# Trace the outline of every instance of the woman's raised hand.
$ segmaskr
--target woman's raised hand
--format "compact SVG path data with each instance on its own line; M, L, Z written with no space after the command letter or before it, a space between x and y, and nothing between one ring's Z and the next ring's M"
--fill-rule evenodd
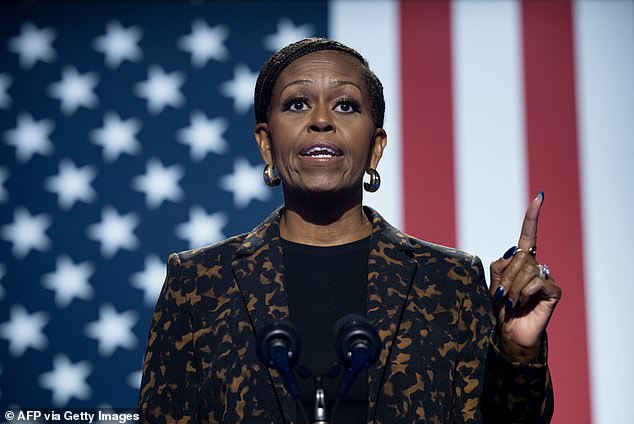
M512 247L499 259L493 262L490 267L491 282L490 290L497 318L497 329L500 349L512 361L528 363L536 361L540 348L543 334L557 303L561 299L562 291L549 274L547 267L539 264L535 258L539 212L544 200L543 193L541 192L528 206L524 219L517 247Z

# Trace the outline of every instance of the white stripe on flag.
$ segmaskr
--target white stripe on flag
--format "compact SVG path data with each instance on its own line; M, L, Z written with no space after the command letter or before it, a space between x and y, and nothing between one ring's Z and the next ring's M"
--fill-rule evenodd
M453 3L452 23L454 108L457 235L458 247L480 256L486 269L491 262L499 257L505 248L517 243L523 215L528 202L524 126L521 27L520 9L517 2L476 2L458 1Z
M357 49L366 59L383 84L386 101L386 117L384 126L388 135L388 145L378 169L382 178L381 190L371 194L366 193L364 202L378 210L394 226L402 228L403 223L402 204L401 125L400 72L399 3L389 0L381 0L366 2L361 2L354 0L336 0L329 3L329 36L334 39Z
M582 217L584 226L585 268L587 295L591 373L592 414L594 423L634 423L634 410L631 405L634 394L632 383L634 368L631 355L634 350L634 339L631 324L631 303L634 296L631 273L631 247L634 236L632 213L634 209L634 169L632 163L634 149L634 3L620 1L606 2L573 2L577 80L582 201Z

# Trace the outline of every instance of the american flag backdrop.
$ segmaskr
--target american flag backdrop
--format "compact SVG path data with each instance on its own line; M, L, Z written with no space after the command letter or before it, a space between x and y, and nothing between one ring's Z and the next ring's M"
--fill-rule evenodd
M549 265L565 293L549 327L550 364L555 386L555 423L633 423L634 337L629 310L634 294L630 247L634 234L634 2L630 1L440 1L340 0L327 2L45 2L1 3L0 10L0 402L3 407L135 407L149 320L165 274L165 259L169 253L210 243L250 229L282 202L280 189L270 189L261 182L262 163L253 140L253 88L259 67L272 53L293 40L315 35L332 37L359 49L386 85L388 148L379 167L383 182L380 191L365 198L393 224L418 237L471 251L488 263L516 242L525 206L540 189L546 192L540 223L538 258Z

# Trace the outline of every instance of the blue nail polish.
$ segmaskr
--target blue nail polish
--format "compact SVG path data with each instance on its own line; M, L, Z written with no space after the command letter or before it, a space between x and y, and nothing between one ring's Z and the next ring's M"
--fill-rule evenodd
M513 305L514 307L513 301L511 298L507 298L505 305L505 313L507 318L508 318L512 317L513 309Z
M517 246L513 246L510 248L504 253L503 258L504 259L508 259L514 255L517 249Z
M541 191L538 193L538 197L539 197L541 201L541 202L542 207L545 200L545 195L543 191Z
M503 286L499 286L496 290L493 297L493 305L496 306L499 304L503 297L505 291Z

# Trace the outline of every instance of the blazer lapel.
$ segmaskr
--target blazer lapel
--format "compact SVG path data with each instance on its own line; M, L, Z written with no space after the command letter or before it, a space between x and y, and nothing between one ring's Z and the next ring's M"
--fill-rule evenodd
M388 381L387 369L388 362L412 283L418 267L417 262L413 257L413 249L406 236L387 223L381 216L370 208L366 208L373 225L373 229L368 266L367 317L373 327L378 331L382 344L382 349L378 362L368 370L369 400L368 421L374 422L381 388Z
M256 336L258 330L271 321L280 320L288 320L289 312L284 279L284 270L279 232L279 219L282 209L278 209L250 233L245 238L241 246L236 252L232 265L234 275L243 298ZM282 409L283 415L286 419L296 422L296 413L295 402L288 392L279 374L274 370L270 370L269 375L276 392L276 396Z

